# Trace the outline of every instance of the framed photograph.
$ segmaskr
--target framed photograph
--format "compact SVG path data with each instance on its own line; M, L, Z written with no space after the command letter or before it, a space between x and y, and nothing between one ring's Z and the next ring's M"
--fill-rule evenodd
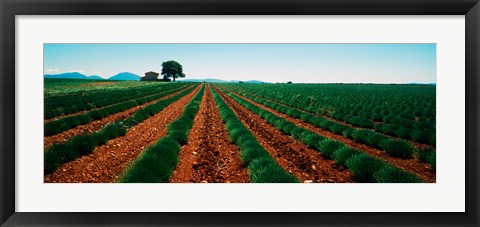
M431 0L337 1L173 1L19 1L1 1L2 22L1 93L1 226L103 225L160 226L236 226L307 225L311 226L392 225L422 226L427 225L479 226L479 175L478 134L480 7L478 1Z

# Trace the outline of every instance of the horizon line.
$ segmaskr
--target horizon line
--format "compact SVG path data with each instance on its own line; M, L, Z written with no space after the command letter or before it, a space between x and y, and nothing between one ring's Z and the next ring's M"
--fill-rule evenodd
M415 84L426 85L436 85L436 82L414 82L416 81L410 82L386 82L382 83L376 82L312 82L314 83L308 82L295 82L291 81L294 83L315 84L384 84L388 85L389 84L398 84L400 85L404 84L409 85ZM204 78L177 78L176 81L193 80L220 80L226 82L254 81L258 81L264 83L286 83L290 81L281 82L275 81L276 82L264 81L255 79L251 80L226 80L213 77L208 77ZM104 80L108 80L114 76L123 73L128 73L136 75L142 77L139 75L131 72L125 71L117 73L107 78L96 74L88 75L81 72L75 71L67 72L53 74L49 73L49 74L44 73L44 75L59 75L69 73L77 73L88 77L95 76L101 77ZM47 79L83 79L81 78L44 78ZM137 81L135 80L122 80L125 81Z

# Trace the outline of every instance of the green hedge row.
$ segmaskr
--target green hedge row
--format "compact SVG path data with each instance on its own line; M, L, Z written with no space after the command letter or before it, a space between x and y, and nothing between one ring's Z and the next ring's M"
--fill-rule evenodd
M193 123L195 116L198 112L201 101L204 93L205 85L204 85L192 100L185 108L180 118L169 124L167 128L167 135L159 140L153 145L147 148L142 152L141 156L134 161L124 172L118 182L125 183L144 183L167 182L176 166L178 162L178 153L180 152L181 146L188 142L188 135Z
M266 120L276 128L288 135L290 135L294 138L301 141L309 147L318 151L327 158L335 160L339 164L345 165L352 173L354 179L359 182L395 183L420 183L422 181L414 175L397 168L384 161L366 154L359 150L353 149L340 142L326 138L306 129L299 127L293 123L284 119L245 100L231 93L226 93L243 106Z
M71 161L77 158L77 157L89 154L93 151L95 147L105 144L109 140L113 139L119 136L125 135L127 129L139 123L158 112L187 94L195 88L191 88L171 98L159 101L135 112L133 116L124 120L120 120L105 126L100 131L75 136L63 143L54 144L47 149L44 154L44 174L46 175L52 173L57 170L60 165ZM144 109L148 109L148 113L144 113Z
M295 118L299 118L306 122L339 135L342 135L369 146L383 150L388 154L394 157L407 158L411 157L414 153L414 147L406 141L399 139L392 139L392 138L368 129L355 129L347 125L341 124L316 115L300 111L294 108L278 104L270 101L246 94L243 95L259 103Z
M231 140L241 149L241 158L244 165L249 169L251 182L258 183L297 183L299 182L294 176L287 172L278 165L274 159L260 144L255 137L240 121L235 114L214 89L211 87L214 99L219 110L222 120L224 121Z
M155 95L126 102L120 103L107 107L87 112L86 113L63 118L49 122L44 125L44 130L45 136L49 136L54 135L78 126L89 123L95 120L99 120L113 114L118 113L153 100L158 99L176 92L182 88L175 88Z

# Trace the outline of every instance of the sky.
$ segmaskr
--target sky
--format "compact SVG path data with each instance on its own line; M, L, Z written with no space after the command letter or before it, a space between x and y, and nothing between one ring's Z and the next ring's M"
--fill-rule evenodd
M104 78L108 78L120 72L131 72L142 76L149 71L161 72L161 65L163 61L174 60L182 64L186 79L194 79L215 78L225 80L259 80L267 82L328 83L436 83L436 44L44 44L44 74L57 74L67 72L79 72L86 75L98 75Z

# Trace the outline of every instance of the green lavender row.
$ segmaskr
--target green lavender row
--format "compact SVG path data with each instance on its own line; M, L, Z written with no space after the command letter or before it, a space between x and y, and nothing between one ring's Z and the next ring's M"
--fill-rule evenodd
M104 118L110 115L121 112L134 107L166 96L176 92L183 88L175 88L158 94L151 96L120 103L103 108L95 110L90 111L82 114L66 117L46 123L44 126L44 130L45 136L51 136L84 124L87 124L95 120L99 120Z
M327 158L335 160L339 164L345 165L352 173L354 179L359 182L394 183L420 183L422 181L414 175L397 168L382 160L368 155L362 151L350 148L341 142L323 137L311 131L298 126L291 122L257 106L231 93L226 93L232 98L246 108L264 119L278 129L288 135L302 142L309 147L318 151Z
M201 89L191 101L184 109L180 118L169 124L167 130L167 135L158 140L155 144L145 149L141 154L124 172L118 182L123 183L146 183L167 182L176 166L178 162L178 155L182 146L188 142L188 135L190 130L193 125L193 121L199 110L199 106L201 102L204 93L205 85L203 85Z
M159 112L169 105L191 92L194 88L192 87L175 96L168 99L162 100L147 106L135 112L131 117L124 120L120 120L105 126L100 131L75 136L66 141L66 142L54 144L47 149L44 154L44 174L46 175L54 172L63 164L72 161L81 156L89 154L93 151L95 147L105 144L107 141L126 134L127 130L137 124L138 124Z
M246 92L270 99L291 107L295 107L314 114L326 115L337 120L343 121L358 127L370 129L393 136L426 144L435 145L436 141L435 120L435 89L431 86L362 85L328 84L315 84L273 85L235 84L228 87L237 91Z
M251 181L257 183L298 183L299 181L294 176L287 172L278 165L273 158L259 143L251 132L244 126L231 109L214 89L211 87L214 99L219 110L222 119L225 123L226 127L231 139L241 150L241 158L244 165L248 167L250 174Z
M393 139L389 137L373 131L365 129L355 129L347 125L341 124L316 115L311 114L297 110L297 109L275 103L258 97L249 95L245 93L241 93L245 96L259 103L295 118L300 119L315 126L332 132L339 135L342 135L359 143L383 150L388 154L394 157L407 158L411 157L415 152L420 160L429 164L434 170L436 167L436 151L432 148L426 148L415 151L414 147L407 141L399 139Z
M379 133L366 129L356 129L350 126L332 121L325 118L298 110L298 109L279 104L253 96L244 93L243 95L259 103L295 118L300 119L315 126L332 132L339 135L342 135L355 141L376 148L383 150L388 154L394 157L407 158L411 157L414 153L415 149L409 142L399 139L394 139Z
M56 96L45 98L45 119L53 118L62 115L70 114L81 111L97 108L114 104L155 94L167 90L181 86L178 84L166 84L156 83L154 84L150 84L137 88L132 88L117 90L95 91L83 92L76 92L72 94Z

